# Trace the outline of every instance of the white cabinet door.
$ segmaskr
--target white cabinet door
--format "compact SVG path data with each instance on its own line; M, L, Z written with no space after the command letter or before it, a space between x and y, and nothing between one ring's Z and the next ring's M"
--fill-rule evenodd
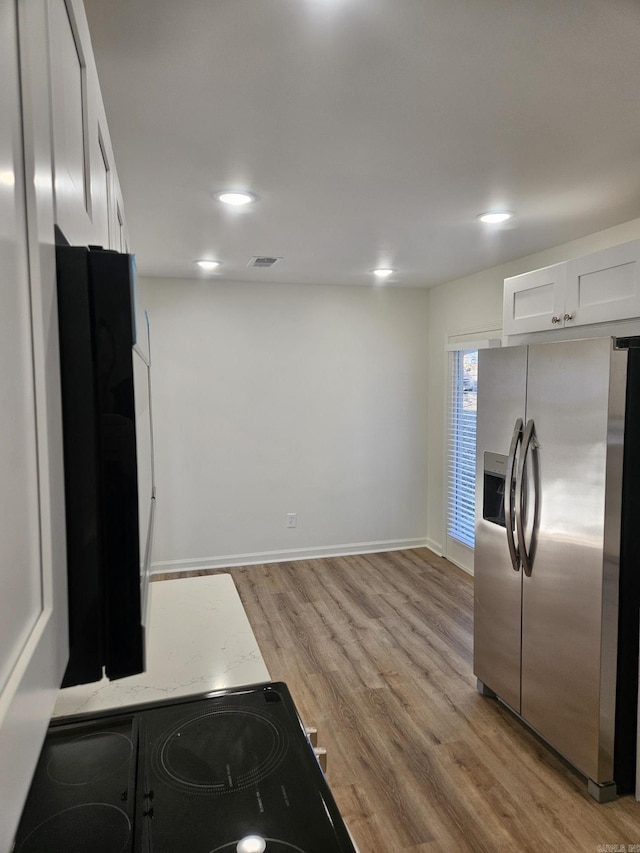
M551 266L505 279L503 325L503 332L505 336L548 330L563 325L565 295L566 263Z
M0 126L0 162L4 166L0 176L0 267L2 271L2 286L0 290L0 363L3 367L0 377L0 484L0 541L1 545L0 570L3 592L0 596L0 694L6 686L8 679L41 611L42 589L39 554L39 526L35 399L25 201L22 189L23 178L15 157L15 137L20 139L16 45L7 46L4 26L6 13L13 4L2 0L3 26L2 39L5 43L0 50L3 83L0 104L3 120Z
M115 230L114 247L117 251L125 253L129 252L125 220L122 211L123 206L119 195L119 191L116 189L115 220Z
M94 167L92 171L92 215L95 232L95 245L99 245L105 248L112 248L112 226L110 222L112 202L112 171L105 141L106 136L98 122L98 129L97 144L98 148L97 155L94 159Z
M84 244L92 242L91 199L91 149L89 135L90 116L89 101L89 84L84 46L81 41L72 6L63 0L50 0L49 15L51 50L51 75L56 221L69 241Z
M0 812L0 852L9 852L65 666L67 642L63 480L53 237L53 214L50 169L51 139L45 3L39 0L0 0L0 220L0 499L0 788L3 797ZM18 54L17 8L20 15L20 50Z
M48 0L53 130L53 152L56 223L72 245L96 245L121 250L124 219L119 186L110 139L85 12L81 0ZM119 225L117 221L116 205L119 201Z
M587 256L569 261L567 267L565 310L568 325L585 325L640 317L640 239L600 251Z

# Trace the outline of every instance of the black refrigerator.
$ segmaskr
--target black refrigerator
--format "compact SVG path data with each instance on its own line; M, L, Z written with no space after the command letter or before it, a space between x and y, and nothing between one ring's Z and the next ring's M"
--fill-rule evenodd
M98 248L61 245L64 239L59 233L56 251L64 452L70 656L62 687L101 680L102 676L115 679L144 671L143 583L146 577L144 558L150 533L148 517L138 510L146 503L139 496L134 369L135 320L134 311L134 269L132 256ZM151 521L155 496L150 488Z

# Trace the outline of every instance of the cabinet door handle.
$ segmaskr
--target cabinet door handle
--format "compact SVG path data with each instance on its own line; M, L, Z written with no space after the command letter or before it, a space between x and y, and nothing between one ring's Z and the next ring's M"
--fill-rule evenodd
M562 318L558 316L552 316L551 322L553 323L551 324L557 324L561 322L562 322Z
M574 314L565 313L564 315L564 319L565 321L569 321L574 319Z

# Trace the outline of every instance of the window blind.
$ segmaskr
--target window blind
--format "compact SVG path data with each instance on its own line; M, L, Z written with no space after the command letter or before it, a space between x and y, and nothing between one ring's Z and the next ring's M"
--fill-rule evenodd
M448 454L448 518L447 525L448 535L472 548L474 544L475 510L476 417L477 409L477 349L455 350L449 353L450 362L449 403L447 448Z

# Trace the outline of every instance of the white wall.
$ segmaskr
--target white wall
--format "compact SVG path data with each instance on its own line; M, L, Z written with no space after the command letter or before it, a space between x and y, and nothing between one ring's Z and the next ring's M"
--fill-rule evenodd
M428 432L428 510L427 533L429 547L442 555L446 549L446 510L445 491L446 457L445 424L447 399L446 388L447 362L444 347L448 339L457 337L473 339L498 336L502 326L502 302L504 278L631 240L640 238L640 218L588 236L434 288L429 291L428 352L429 391ZM472 554L470 560L465 567L472 570Z
M216 280L140 279L141 296L151 315L154 408L158 499L154 569L159 571L424 544L426 535L427 333L428 292L421 290L233 283ZM297 529L286 529L286 514L298 513Z
M231 283L220 280L140 279L142 302L148 306L152 319L158 498L154 567L157 571L425 544L444 554L446 513L445 492L446 342L457 337L473 339L501 334L503 278L640 237L639 219L426 291L403 289ZM290 530L285 527L287 512L298 512L298 528Z

